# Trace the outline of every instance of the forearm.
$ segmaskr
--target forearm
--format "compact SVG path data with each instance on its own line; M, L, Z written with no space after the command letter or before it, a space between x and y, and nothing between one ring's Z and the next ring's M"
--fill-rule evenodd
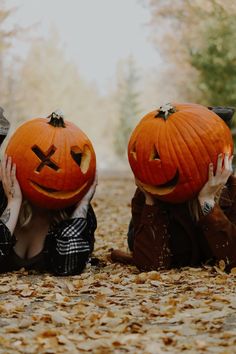
M214 198L201 198L199 197L198 199L201 211L204 216L210 213L213 209L215 205L215 201Z
M224 261L227 269L229 269L236 266L236 225L231 221L228 218L217 204L216 204L210 213L202 217L199 221L199 225L203 232L206 238L211 249L213 255L216 261Z
M75 274L79 274L84 268L88 260L89 256L93 250L94 240L94 232L96 228L96 218L94 213L92 207L90 207L87 214L87 218L79 218L69 219L62 222L56 233L55 238L55 246L52 250L52 254L50 256L51 263L51 267L54 273L64 275Z
M52 270L55 275L60 275L64 276L69 275L77 275L81 273L84 269L85 268L89 258L90 253L88 250L87 252L79 253L80 252L65 255L58 253L54 256L51 260L52 265L51 266Z
M0 219L6 226L9 230L11 234L11 236L14 232L17 222L21 205L21 200L10 200L7 204L7 205L0 218Z
M86 232L87 224L86 220L82 219L75 219L72 225L65 229L62 233L56 240L55 248L51 256L52 268L54 273L60 275L66 275L79 274L84 268L88 259L91 249L90 245L86 237Z
M81 218L86 219L87 217L88 210L89 206L89 201L85 200L85 201L82 200L77 206L73 213L72 212L71 218Z

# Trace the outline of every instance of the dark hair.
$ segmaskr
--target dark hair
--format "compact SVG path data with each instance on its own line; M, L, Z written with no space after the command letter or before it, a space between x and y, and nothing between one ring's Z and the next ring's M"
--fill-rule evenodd
M232 123L233 116L235 111L235 107L216 106L215 106L211 106L207 108L211 110L224 120L226 124L230 127Z

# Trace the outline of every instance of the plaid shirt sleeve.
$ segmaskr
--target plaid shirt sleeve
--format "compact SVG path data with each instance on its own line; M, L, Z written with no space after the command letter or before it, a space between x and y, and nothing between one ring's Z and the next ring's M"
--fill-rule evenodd
M52 230L51 238L53 242L50 248L49 254L50 262L50 267L54 274L61 275L72 275L81 273L85 267L90 255L93 250L94 240L94 232L97 226L96 217L91 206L88 208L87 219L81 218L74 218L65 220Z
M15 237L11 235L11 233L5 224L0 220L0 257L8 255L9 252L14 245L15 243ZM1 216L6 207L7 203L7 199L4 192L2 184L2 182L0 182L0 216Z

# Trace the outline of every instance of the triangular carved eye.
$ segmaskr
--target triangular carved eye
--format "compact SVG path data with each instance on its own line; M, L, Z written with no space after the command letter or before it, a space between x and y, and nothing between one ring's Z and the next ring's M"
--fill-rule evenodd
M75 147L73 150L73 146L71 150L71 155L74 161L80 166L81 164L82 156L82 152L77 150Z
M136 160L137 160L136 149L136 142L135 142L132 147L130 152L134 158Z
M71 155L73 159L81 169L81 172L85 174L88 170L90 164L91 158L91 152L88 146L86 144L83 149L83 151L77 146L72 146L71 149Z
M160 156L157 150L155 145L154 144L150 157L149 161L150 160L155 160L160 161Z

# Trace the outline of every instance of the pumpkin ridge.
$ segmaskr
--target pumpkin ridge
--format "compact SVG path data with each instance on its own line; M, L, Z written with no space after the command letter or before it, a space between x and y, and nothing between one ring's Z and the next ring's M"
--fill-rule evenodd
M157 135L155 139L155 144L153 140L151 142L152 145L157 145L156 147L158 152L159 152L161 159L161 163L162 165L162 161L161 152L160 152L158 143L162 130L163 124L158 124L160 125L160 129L155 129L156 127L156 122L152 120L153 127L153 131L156 131ZM155 176L153 176L151 169L147 169L148 173L147 176L147 180L155 180ZM151 140L150 139L149 129L147 129L146 134L147 135L147 139ZM150 121L149 126L151 122L152 121ZM166 176L165 177L166 179Z
M196 133L196 137L198 138L198 143L199 141L204 148L205 153L207 153L208 159L210 162L211 160L211 155L210 151L214 152L211 154L217 156L217 150L215 145L215 141L211 142L211 144L209 144L205 143L205 139L203 140L200 135ZM193 122L187 119L184 121L194 130L195 130L193 125L191 123ZM215 130L211 128L210 122L209 120L209 125L207 120L206 119L205 123L210 130L213 131ZM198 124L198 129L202 131L203 131L203 137L204 135L205 129L202 128L200 124ZM198 118L198 114L196 114L196 119Z
M197 138L199 143L204 147L206 153L207 153L209 160L211 159L209 150L212 148L213 154L216 154L216 151L214 147L214 142L208 149L208 143L206 146L205 141L201 137L196 131L195 127L193 125L193 121L189 121L191 120L185 118L184 121L192 130L195 134L195 138ZM199 130L205 132L205 129L202 128L200 122L197 126ZM211 131L212 130L210 124L208 125L206 124L208 123L206 119L205 123L207 126L208 129L209 127ZM192 114L193 117L195 115L195 117L197 120L199 116L197 112L196 115ZM204 133L203 134L204 136Z
M164 128L167 126L167 122L165 120L165 124L161 124L160 126L158 138L159 138L159 141L163 141L163 136L165 137L165 131L169 129ZM170 179L168 177L168 173L165 168L163 172L163 174L165 178L165 180L166 180ZM159 151L162 157L164 155L160 150L164 150L165 152L166 146L167 148L166 144L165 144L165 148L160 149ZM162 162L161 160L162 166L163 166L162 160L164 163L164 159L165 158L161 157ZM164 140L166 143L166 139L164 139ZM159 143L158 146L159 148ZM163 170L163 168L161 169ZM169 124L169 121L168 122Z
M203 146L205 151L206 149L206 148L199 136L194 129L190 123L190 122L188 119L184 118L184 114L183 112L181 117L179 117L179 120L176 125L181 137L185 144L194 162L197 174L197 177L195 174L194 178L198 179L200 182L201 178L201 175L198 167L200 162L196 161L194 150L195 152L195 147L193 151L191 144L190 147L188 143L186 140L186 136L183 133L181 127L182 129L183 123L182 125L181 121L191 127L191 130L194 135L191 134L192 144L194 143L195 145L196 138ZM193 193L193 190L191 186L190 185L190 190L191 188ZM189 130L188 128L188 133L190 134ZM207 150L207 154L209 154L208 152Z
M169 128L168 130L166 126L166 136L168 151L168 156L173 156L175 157L175 161L178 161L179 164L179 160L175 149L173 145L173 138L170 137L170 133ZM171 125L174 123L170 120L169 123Z
M210 111L212 114L212 118L218 125L220 124L222 128L222 135L226 134L226 132L227 130L230 134L231 140L232 138L232 136L230 130L227 125L218 115L211 111ZM222 136L220 136L218 132L215 131L215 129L211 129L212 133L211 135L210 133L209 139L211 143L211 144L208 145L212 145L215 149L215 153L217 157L216 145L215 143L216 139L219 139L222 143ZM209 122L206 123L209 125ZM230 145L229 142L228 145ZM232 154L232 151L231 152Z
M183 164L183 159L178 157L183 155L183 150L179 145L179 144L178 140L180 136L182 139L182 135L179 130L177 126L178 119L174 119L176 120L172 120L172 126L173 136L171 136L171 139L172 145L175 151L179 151L176 154L178 163L180 166L182 171L184 171L184 173L182 172L182 175L189 176L191 176L191 171L188 164ZM185 146L186 149L186 143L184 140ZM185 181L187 180L183 181L181 182L187 182ZM187 146L188 152L189 150ZM188 185L188 189L190 189L189 187Z

